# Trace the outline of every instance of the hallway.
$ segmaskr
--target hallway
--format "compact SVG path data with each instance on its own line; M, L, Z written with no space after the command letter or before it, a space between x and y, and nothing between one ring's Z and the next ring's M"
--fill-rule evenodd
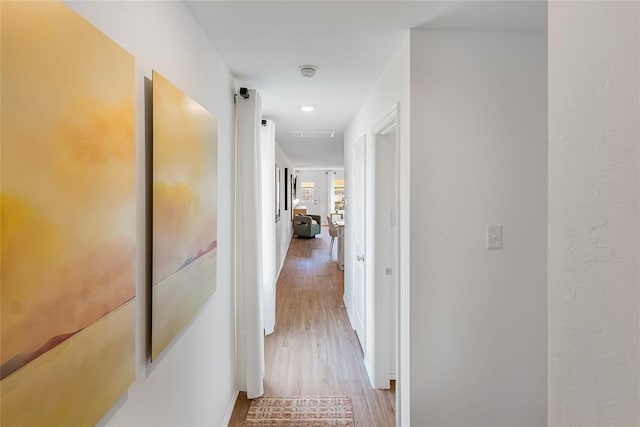
M335 254L331 257L328 250L330 239L325 226L321 235L309 240L293 238L277 286L276 325L275 332L265 338L265 396L293 396L348 395L353 403L355 424L361 426L393 426L395 422L395 394L393 390L375 390L371 387L363 363L361 349L354 331L351 329L346 311L342 303L344 276L335 263ZM240 394L229 426L242 426L249 404L245 394Z

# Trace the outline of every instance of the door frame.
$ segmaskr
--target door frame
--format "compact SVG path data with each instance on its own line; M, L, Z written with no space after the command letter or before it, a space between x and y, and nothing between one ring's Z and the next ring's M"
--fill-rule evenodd
M371 267L376 270L370 275L373 279L370 287L374 296L372 310L374 319L373 337L374 343L373 372L370 372L372 385L376 388L389 388L392 377L390 344L395 352L395 372L393 372L396 381L400 381L401 362L400 353L400 317L401 309L400 298L402 285L400 271L400 189L399 185L400 179L399 159L400 155L400 124L399 105L395 104L372 129L372 142L371 146L373 161L372 193L374 198L371 220L374 228L372 253L376 257ZM395 250L392 259L385 259L380 250L381 238L384 234L395 243ZM395 278L395 289L393 302L389 297L388 280L384 279L386 267L392 268L391 273ZM396 133L391 153L381 153L380 144L392 132ZM389 190L389 185L386 180L393 178L392 200L381 201L375 196ZM396 425L400 425L400 388L396 383ZM395 223L394 232L389 231L382 218L387 218ZM395 338L392 343L392 331Z

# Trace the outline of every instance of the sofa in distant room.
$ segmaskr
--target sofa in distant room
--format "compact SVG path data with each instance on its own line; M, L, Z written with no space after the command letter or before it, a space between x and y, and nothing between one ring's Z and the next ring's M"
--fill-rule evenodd
M299 237L306 238L315 238L315 236L321 232L321 228L320 223L321 219L319 215L306 214L308 215L296 215L294 218L294 234Z

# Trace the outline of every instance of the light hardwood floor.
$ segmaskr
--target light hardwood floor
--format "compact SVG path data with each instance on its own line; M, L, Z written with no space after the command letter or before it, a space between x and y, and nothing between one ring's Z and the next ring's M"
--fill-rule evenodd
M355 425L360 426L374 427L393 426L395 422L395 388L393 382L391 390L376 390L371 387L363 363L363 354L355 332L351 329L346 311L342 302L344 275L335 262L336 252L330 257L328 230L323 227L321 236L307 240L294 237L277 284L276 303L276 331L265 339L265 396L299 396L348 395L353 401ZM229 427L242 427L250 402L242 392L236 403Z

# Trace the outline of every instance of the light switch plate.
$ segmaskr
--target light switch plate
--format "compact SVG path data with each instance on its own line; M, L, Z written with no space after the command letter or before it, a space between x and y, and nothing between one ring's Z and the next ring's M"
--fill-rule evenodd
M487 249L503 249L503 231L501 225L487 225Z

